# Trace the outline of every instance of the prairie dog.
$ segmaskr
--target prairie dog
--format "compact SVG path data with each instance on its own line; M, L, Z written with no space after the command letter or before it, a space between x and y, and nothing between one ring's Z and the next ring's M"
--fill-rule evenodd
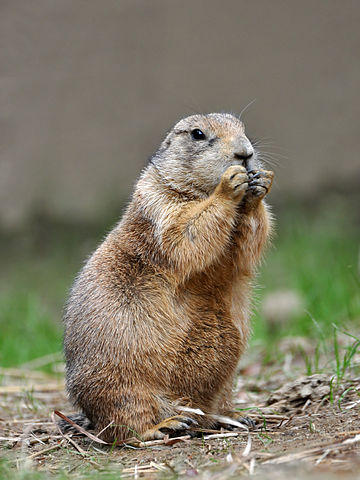
M272 186L273 172L262 170L253 146L245 134L243 123L233 115L212 113L184 118L173 127L143 171L136 185L130 202L121 220L92 255L76 279L65 309L65 330L66 382L70 398L82 411L98 432L113 422L101 435L107 442L120 441L136 432L145 439L160 438L167 432L182 430L195 424L195 417L180 415L176 405L181 403L211 413L223 414L232 409L231 390L238 361L246 346L249 334L249 318L251 298L251 282L271 228L271 218L263 199Z

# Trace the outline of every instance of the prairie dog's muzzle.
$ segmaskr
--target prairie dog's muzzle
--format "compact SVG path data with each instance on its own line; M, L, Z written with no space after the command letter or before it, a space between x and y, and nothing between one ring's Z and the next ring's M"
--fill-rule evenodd
M251 171L255 168L255 164L253 160L254 154L254 150L252 145L249 139L244 136L240 136L242 137L238 137L234 143L234 157L237 159L242 161L243 165L247 171Z

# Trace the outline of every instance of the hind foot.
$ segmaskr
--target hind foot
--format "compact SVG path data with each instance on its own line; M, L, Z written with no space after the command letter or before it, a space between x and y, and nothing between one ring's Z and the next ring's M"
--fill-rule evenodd
M153 427L147 430L142 436L145 441L150 440L157 439L161 439L165 437L165 435L171 435L178 434L198 425L197 421L189 417L179 415L177 416L169 417Z

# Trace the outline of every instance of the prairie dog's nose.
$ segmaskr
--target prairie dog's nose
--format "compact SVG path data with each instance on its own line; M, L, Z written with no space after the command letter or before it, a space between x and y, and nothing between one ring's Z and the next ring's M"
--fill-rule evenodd
M243 160L246 160L252 157L254 153L254 150L252 145L250 141L245 137L241 137L234 142L234 154L235 158Z

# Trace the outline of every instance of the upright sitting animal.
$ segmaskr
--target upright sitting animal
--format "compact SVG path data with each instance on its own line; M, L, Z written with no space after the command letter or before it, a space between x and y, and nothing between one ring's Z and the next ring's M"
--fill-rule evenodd
M193 414L181 414L177 406L182 405L200 409L209 414L226 414L232 409L231 392L238 361L246 346L248 338L252 280L271 229L271 218L264 200L272 185L273 173L262 169L255 150L245 134L243 123L234 115L212 113L184 118L173 127L143 171L137 183L130 202L122 218L88 260L73 285L65 310L65 329L66 383L70 398L89 420L97 431L105 430L101 435L106 442L121 441L136 432L145 439L162 438L166 432L175 433L196 424Z

